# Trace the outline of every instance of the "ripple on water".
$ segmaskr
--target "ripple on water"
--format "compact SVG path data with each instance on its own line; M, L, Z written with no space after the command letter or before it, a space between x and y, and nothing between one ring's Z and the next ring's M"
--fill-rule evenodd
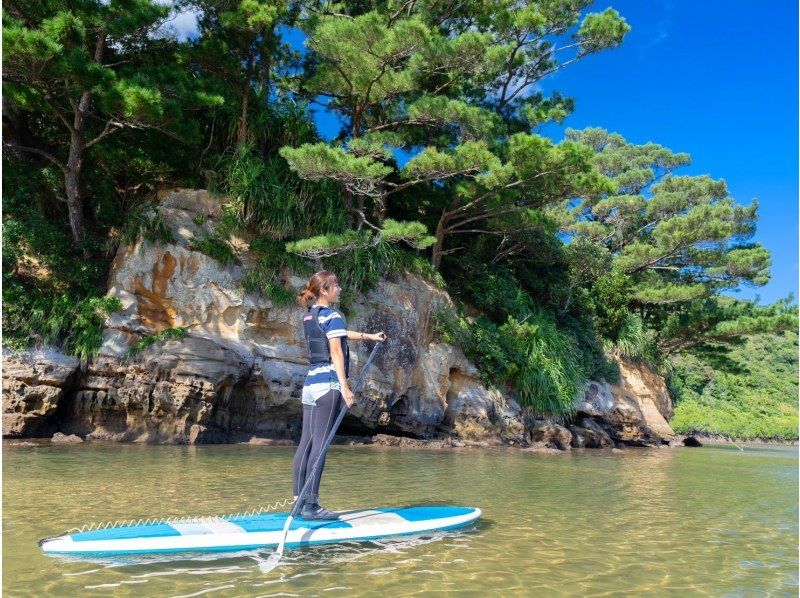
M440 502L480 506L486 515L475 529L421 537L323 546L287 551L281 565L268 575L261 574L253 552L128 558L98 562L42 555L35 540L84 523L133 517L195 515L236 512L284 498L290 486L291 448L238 446L166 447L91 444L78 447L18 447L3 452L3 591L10 596L112 595L117 596L250 596L423 595L435 592L522 595L615 595L633 593L712 595L797 595L797 449L697 450L628 450L623 454L532 455L508 451L381 451L356 447L333 447L322 491L330 508L352 508Z

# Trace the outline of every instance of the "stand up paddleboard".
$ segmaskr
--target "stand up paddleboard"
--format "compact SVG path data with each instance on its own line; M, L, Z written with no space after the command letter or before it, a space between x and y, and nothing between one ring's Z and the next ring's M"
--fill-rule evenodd
M214 517L132 525L93 530L40 540L39 544L45 553L104 556L113 555L205 551L231 551L254 550L278 545L289 513L265 513L260 515ZM361 541L455 529L470 525L482 515L478 508L452 506L414 506L402 508L386 508L341 513L338 520L328 521L305 520L299 517L293 520L286 539L287 548L348 541Z

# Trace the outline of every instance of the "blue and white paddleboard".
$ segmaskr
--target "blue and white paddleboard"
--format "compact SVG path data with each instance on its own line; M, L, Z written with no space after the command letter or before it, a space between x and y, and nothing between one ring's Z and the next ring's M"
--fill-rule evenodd
M260 515L213 517L178 521L150 523L98 529L41 540L39 544L45 553L91 555L102 556L109 555L204 551L231 551L252 550L277 546L282 535L288 513L265 513ZM454 506L416 506L401 508L385 508L342 513L336 521L309 521L298 517L293 520L287 535L286 547L294 547L348 541L371 540L395 536L411 535L460 528L475 522L481 515L480 509Z

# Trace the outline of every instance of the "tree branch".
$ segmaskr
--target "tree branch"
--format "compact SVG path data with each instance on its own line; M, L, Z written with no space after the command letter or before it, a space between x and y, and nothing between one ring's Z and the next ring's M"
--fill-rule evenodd
M67 168L63 163L50 153L38 148L20 145L12 142L4 142L3 144L5 147L39 155L46 158L56 165L61 171L65 173L67 172Z
M49 85L45 84L45 93L43 96L44 101L70 131L73 132L74 128L67 118L65 113L52 101L53 94Z
M405 11L407 12L407 16L409 16L415 5L417 0L407 0L404 4L399 7L396 12L389 16L387 23L388 26L391 26L394 22Z
M114 132L119 130L125 126L123 124L112 120L108 120L102 132L93 139L87 143L86 142L85 148L87 149L91 147L96 144L104 138Z

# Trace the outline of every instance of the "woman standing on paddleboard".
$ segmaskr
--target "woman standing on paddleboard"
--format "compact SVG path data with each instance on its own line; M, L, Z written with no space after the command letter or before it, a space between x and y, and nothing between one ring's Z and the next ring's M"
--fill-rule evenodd
M348 385L349 351L347 340L359 340L384 341L387 337L382 331L374 334L347 330L344 316L333 307L338 301L341 290L336 275L327 271L320 271L313 275L297 297L297 302L307 310L303 317L303 326L310 366L302 391L303 418L301 438L293 463L293 484L295 501L303 487L337 416L342 400L349 408L354 403L354 396ZM317 470L310 490L304 498L300 515L305 519L336 519L337 515L320 506L318 502L318 494L324 461L324 457Z

